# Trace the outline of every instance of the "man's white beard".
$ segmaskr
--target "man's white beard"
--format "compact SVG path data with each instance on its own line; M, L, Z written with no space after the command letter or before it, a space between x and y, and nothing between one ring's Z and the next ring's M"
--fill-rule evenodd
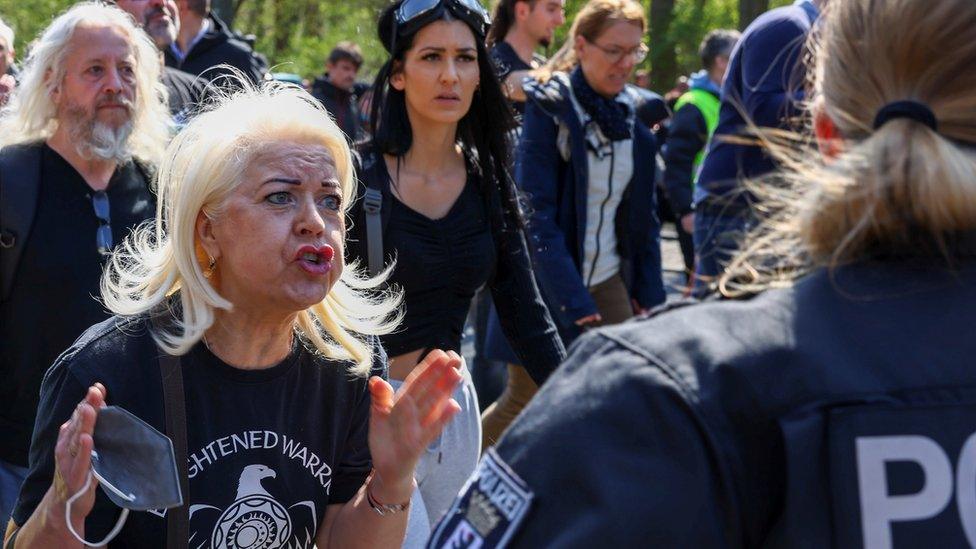
M131 159L131 150L128 143L133 127L131 117L118 127L112 127L100 121L94 116L86 117L84 112L74 111L69 114L74 119L69 132L78 153L84 158L95 158L105 160L112 160L118 163L124 163Z
M119 163L126 163L131 157L131 152L128 141L132 128L131 118L117 128L113 128L96 120L89 133L88 140L84 145L92 156L106 160L114 160Z

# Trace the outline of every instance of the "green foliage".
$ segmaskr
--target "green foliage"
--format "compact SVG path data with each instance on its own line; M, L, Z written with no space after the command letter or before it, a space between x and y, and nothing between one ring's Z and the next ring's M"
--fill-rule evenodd
M241 6L234 23L235 27L257 35L257 49L267 55L276 71L297 73L305 77L313 77L323 73L325 59L336 43L345 40L353 40L362 48L365 60L361 75L370 75L376 72L385 59L385 51L376 36L376 18L387 0L264 0L239 0Z
M370 77L384 61L386 53L376 37L376 17L389 0L235 0L236 12L233 22L234 28L257 36L256 48L267 56L275 71L297 73L310 79L324 71L324 61L332 47L341 40L354 40L363 50L365 62L361 76ZM648 41L657 41L675 50L680 75L698 70L697 48L702 38L709 30L717 28L735 28L738 24L738 0L675 0L671 25L665 36L649 36ZM15 29L18 54L26 52L25 45L45 27L53 17L72 4L72 0L0 0L0 16ZM587 0L566 0L567 24L559 30L549 53L554 52L566 37L572 18ZM650 68L657 82L670 82L675 75L654 75L648 60L646 68ZM792 0L771 0L770 6L787 5ZM639 0L648 14L652 0Z
M706 2L695 0L680 0L675 3L674 17L666 39L673 45L677 55L677 61L684 75L701 69L701 63L698 53L700 42L709 31L722 28L733 29L738 27L737 0L713 0Z
M19 62L27 50L27 44L35 38L50 22L57 15L75 2L68 0L0 0L0 18L15 30L15 48Z

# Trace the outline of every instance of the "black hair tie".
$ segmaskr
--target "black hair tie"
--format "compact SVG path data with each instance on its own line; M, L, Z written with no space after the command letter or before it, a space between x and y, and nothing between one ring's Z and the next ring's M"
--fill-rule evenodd
M874 120L873 127L876 131L889 121L894 119L905 118L911 119L924 124L934 131L938 131L938 124L934 113L928 106L921 102L910 100L903 100L890 103L881 108L876 115Z

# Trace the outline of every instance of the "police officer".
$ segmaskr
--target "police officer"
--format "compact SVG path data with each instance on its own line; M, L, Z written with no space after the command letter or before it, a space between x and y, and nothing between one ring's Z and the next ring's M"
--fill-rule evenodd
M782 202L767 227L724 276L726 293L779 285L749 299L689 306L586 335L480 467L436 530L430 546L533 547L922 547L936 540L940 547L976 547L976 337L976 70L976 4L970 0L833 0L825 12L816 69L814 125L824 162L811 158L791 176L794 198ZM920 44L939 56L920 55Z

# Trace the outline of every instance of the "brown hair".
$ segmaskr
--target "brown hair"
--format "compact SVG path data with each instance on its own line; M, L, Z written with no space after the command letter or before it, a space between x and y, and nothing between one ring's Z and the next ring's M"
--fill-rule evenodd
M769 217L750 237L747 247L732 263L720 282L724 294L734 294L738 290L753 291L779 284L786 284L814 267L840 265L879 254L933 252L952 262L951 241L962 233L976 229L976 70L976 3L971 0L834 0L828 7L815 43L814 98L809 110L827 115L842 136L841 155L825 163L807 148L805 154L790 154L774 144L773 150L788 169L775 180L749 186L762 200ZM915 119L897 118L874 129L874 117L886 104L907 99L927 105L937 118L937 131Z
M564 44L543 67L536 71L537 78L542 82L547 81L556 71L567 71L578 65L578 60L575 50L575 41L577 37L582 37L591 42L597 39L609 27L614 23L623 21L638 25L644 31L647 27L646 20L642 6L633 0L589 0L578 13L574 19L568 35Z
M515 21L515 7L518 2L527 2L532 9L538 0L499 0L495 7L490 28L486 40L486 45L490 49L497 43L503 40L514 25Z
M351 62L355 66L357 70L361 67L363 60L361 50L358 45L350 41L340 41L331 51L326 62L333 65L344 60Z

